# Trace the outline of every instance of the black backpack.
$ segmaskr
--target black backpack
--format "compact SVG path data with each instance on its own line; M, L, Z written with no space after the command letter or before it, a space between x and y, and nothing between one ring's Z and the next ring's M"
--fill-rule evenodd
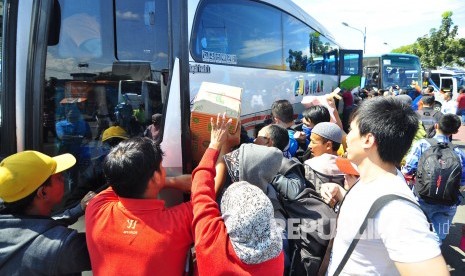
M440 114L440 111L427 109L421 109L423 110L418 110L416 111L419 116L420 116L420 120L427 134L427 138L432 138L435 134L435 130L434 126L437 122L436 114L439 112Z
M456 204L458 199L462 170L462 166L460 158L454 151L454 146L450 143L445 143L439 142L435 139L425 139L431 146L421 156L418 163L417 173L416 178L415 191L425 202L434 204L451 205Z
M335 225L336 214L331 207L329 207L315 190L312 183L305 179L306 187L297 195L295 199L291 200L279 194L278 197L283 208L286 219L299 219L297 223L292 223L288 220L288 226L292 226L294 229L288 229L290 251L288 255L291 259L289 275L317 275L320 266L330 239L332 235ZM304 167L300 162L293 160L289 160L289 162L284 162L279 172L284 175L293 167L298 166L301 172L304 173ZM296 229L299 237L294 239L291 235L296 233Z

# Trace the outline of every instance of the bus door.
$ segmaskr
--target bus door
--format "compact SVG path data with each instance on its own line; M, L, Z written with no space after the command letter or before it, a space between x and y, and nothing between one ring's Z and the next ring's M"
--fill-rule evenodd
M341 88L352 89L362 85L362 68L363 54L362 50L345 50L341 49L339 52L339 87Z
M24 142L25 147L39 150L53 156L61 153L59 149L64 149L64 126L76 124L73 119L85 127L86 132L79 135L84 137L73 145L73 153L77 159L77 164L66 179L66 194L64 207L77 201L82 195L79 188L88 172L101 165L102 158L109 150L101 137L105 127L117 124L123 126L126 114L131 122L126 130L131 136L141 136L153 113L163 113L162 137L171 137L161 144L166 155L163 161L168 175L175 175L183 173L184 164L183 147L181 125L185 118L173 116L173 110L180 113L183 99L180 92L184 85L179 85L171 90L173 83L185 83L188 76L187 55L187 27L184 19L187 12L186 1L180 0L167 1L161 0L130 1L116 0L103 0L99 1L87 0L58 0L55 5L60 28L50 28L50 32L60 38L56 43L47 45L43 52L45 70L43 74L37 73L31 77L43 83L42 89L33 95L41 95L41 109L34 112L34 118L41 118L40 123L35 124L37 132L26 133L25 137L33 137L33 143ZM64 98L86 98L81 102L71 103L63 102ZM181 195L167 199L168 206L183 199ZM82 92L79 96L73 94L74 90ZM189 102L188 93L182 93ZM134 120L135 114L139 115L138 120ZM31 110L27 103L25 110ZM176 81L174 75L178 76Z

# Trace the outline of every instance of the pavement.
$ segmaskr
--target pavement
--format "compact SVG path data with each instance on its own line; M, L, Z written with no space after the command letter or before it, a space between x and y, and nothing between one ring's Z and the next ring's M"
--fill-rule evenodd
M465 227L465 199L458 208L449 231L449 234L444 241L442 247L441 247L443 255L448 265L451 275L458 276L465 275L465 252L458 247L460 243L462 236L462 227ZM453 143L457 146L463 150L465 150L465 126L461 126L458 133L453 136ZM464 235L465 240L465 232Z

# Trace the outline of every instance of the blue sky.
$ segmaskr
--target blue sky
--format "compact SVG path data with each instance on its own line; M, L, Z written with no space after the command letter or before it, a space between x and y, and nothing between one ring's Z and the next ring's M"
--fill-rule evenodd
M345 26L341 22L346 22L352 27L362 30L366 27L366 55L377 54L388 52L397 47L415 42L417 38L429 33L430 29L440 27L442 13L446 11L453 11L452 21L459 26L459 37L465 37L465 2L461 0L387 0L383 1L375 0L370 1L366 0L292 0L329 30L339 44L348 49L363 49L363 33Z

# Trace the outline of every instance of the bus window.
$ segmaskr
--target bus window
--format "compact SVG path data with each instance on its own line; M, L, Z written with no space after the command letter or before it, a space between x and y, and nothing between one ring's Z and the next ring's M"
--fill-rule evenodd
M431 79L434 83L434 85L438 86L439 88L440 82L440 74L436 73L432 73L430 77Z
M343 59L343 70L342 74L345 75L356 75L360 74L359 70L359 66L360 56L361 55L352 53L350 54L344 54Z
M453 82L452 78L441 78L440 87L441 88L446 92L452 92L453 90Z
M52 156L66 152L73 154L78 162L65 176L65 196L63 208L80 200L85 189L79 185L87 185L86 180L89 172L101 165L102 158L109 150L108 144L102 140L103 133L107 128L117 125L123 128L130 137L141 136L153 113L163 113L167 90L162 75L166 73L168 67L167 12L167 2L162 0L150 1L130 1L112 0L90 1L60 0L61 15L61 28L58 44L47 46L45 85L43 93L42 134L42 151Z
M191 41L192 48L192 56L196 62L203 62L273 69L283 69L283 63L281 21L281 12L266 5L252 1L236 0L211 0L209 1L203 1L198 10L195 22L193 24L193 29Z
M309 57L307 67L307 72L328 74L335 75L337 74L337 61L335 53L329 53L337 49L337 46L321 35L317 32L312 30L312 31L309 35Z
M167 11L167 6L166 1L123 1L119 0L115 1L116 19L116 28L115 32L116 36L117 58L120 60L138 60L151 61L160 64L167 64L168 49L167 45L168 37L167 26L168 22L166 17Z
M308 40L310 33L314 31L300 21L289 15L285 14L283 22L283 29L284 39L283 43L284 47L284 54L286 58L286 69L293 71L307 71L307 66L308 58L310 57L310 53L308 44Z
M325 54L324 57L324 64L323 73L326 74L335 75L337 74L338 60L335 52L331 52L333 53Z
M70 57L93 58L101 56L102 52L102 38L100 12L100 5L95 5L93 0L85 0L83 1L66 1L61 6L63 19L61 23L60 40L58 51L59 57Z

